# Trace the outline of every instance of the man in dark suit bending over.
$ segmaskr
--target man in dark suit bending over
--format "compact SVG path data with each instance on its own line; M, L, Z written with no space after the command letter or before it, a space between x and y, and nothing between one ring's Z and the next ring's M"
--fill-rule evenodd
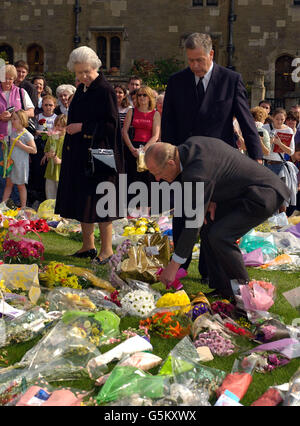
M181 71L171 76L168 83L163 106L161 140L168 142L177 146L183 143L191 136L206 136L220 139L233 147L237 148L233 125L233 120L236 116L245 141L248 155L253 159L262 162L263 155L259 137L254 121L249 109L246 90L242 81L240 74L218 65L214 61L214 54L211 37L207 34L193 33L186 40L185 45L188 67ZM173 218L173 237L175 245L180 234L183 225L181 218ZM205 266L204 251L202 247L199 262L199 271L204 278L207 273ZM187 269L191 259L191 253L183 267Z
M289 190L276 174L229 146L219 139L196 136L190 138L183 144L176 147L167 143L156 143L145 152L145 161L149 170L155 177L157 181L164 180L170 183L178 179L183 185L189 182L193 183L192 204L199 207L203 207L204 218L191 228L187 228L187 215L183 216L182 221L184 225L181 230L172 259L160 277L161 281L166 284L173 281L180 266L184 264L197 240L201 226L201 244L205 250L209 279L209 286L217 291L218 295L225 297L232 296L230 280L237 279L248 281L249 277L243 261L242 255L236 242L240 238L250 230L264 221L276 211L284 200L289 199L290 195ZM197 182L204 182L204 196L199 200L200 193L196 187ZM202 228L204 219L207 223Z

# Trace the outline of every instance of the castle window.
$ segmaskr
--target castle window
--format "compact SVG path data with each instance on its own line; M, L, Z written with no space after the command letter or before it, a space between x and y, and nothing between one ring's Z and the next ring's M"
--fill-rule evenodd
M121 57L121 36L111 33L104 33L100 35L96 35L96 50L98 55L102 62L102 68L104 71L108 71L112 68L116 68L120 69Z

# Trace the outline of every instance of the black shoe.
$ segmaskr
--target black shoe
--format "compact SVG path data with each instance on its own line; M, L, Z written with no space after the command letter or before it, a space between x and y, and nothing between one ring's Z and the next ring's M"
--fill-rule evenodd
M213 297L215 298L220 297L218 298L223 297L218 290L214 289L214 290L208 293L202 293L206 296L204 297Z
M91 249L83 252L77 252L71 255L73 257L82 258L86 258L91 257L89 258L94 259L97 255L97 250L95 249Z
M112 255L106 258L101 260L99 257L95 257L93 260L93 264L94 263L98 265L104 265L108 263L112 256Z

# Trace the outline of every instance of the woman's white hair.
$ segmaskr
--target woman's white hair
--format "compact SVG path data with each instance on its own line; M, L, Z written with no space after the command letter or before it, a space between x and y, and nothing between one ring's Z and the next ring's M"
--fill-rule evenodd
M98 70L102 65L100 58L99 58L94 50L87 46L82 46L73 50L70 54L69 59L67 65L68 69L72 72L74 71L74 65L77 64L81 64L85 63L88 64L94 69Z
M63 84L59 86L58 86L56 90L56 96L59 97L63 92L67 92L69 95L73 95L75 93L76 89L76 87L72 85L68 84Z

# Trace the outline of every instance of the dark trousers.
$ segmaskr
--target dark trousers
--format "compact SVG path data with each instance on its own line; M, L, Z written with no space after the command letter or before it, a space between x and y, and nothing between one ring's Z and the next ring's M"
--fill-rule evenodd
M217 204L215 219L212 221L207 217L208 224L202 226L200 233L201 245L200 251L203 264L207 268L207 273L209 280L209 286L220 291L225 295L231 296L231 288L230 281L233 279L249 280L248 272L245 266L241 252L236 242L239 239L248 232L271 216L280 206L283 202L283 198L276 193L273 189L267 188L260 188L263 203L258 203L252 199L245 198L231 203ZM176 229L175 234L179 237ZM176 243L174 240L174 245L176 248Z
M177 242L179 239L181 232L185 225L185 218L179 217L173 217L172 223L172 227L173 237L174 247L176 247ZM208 278L208 274L207 267L205 262L205 258L203 252L200 247L200 253L199 258L198 269L200 274L203 279L207 279ZM186 270L188 270L190 263L192 259L192 253L181 267L185 269Z

